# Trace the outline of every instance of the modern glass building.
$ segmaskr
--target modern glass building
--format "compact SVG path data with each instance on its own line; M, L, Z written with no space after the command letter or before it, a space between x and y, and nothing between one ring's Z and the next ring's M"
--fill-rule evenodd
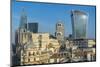
M71 15L72 25L72 35L74 39L86 39L87 37L87 30L88 18L88 14L84 12L77 10L73 10L75 11L71 11Z
M21 14L20 21L20 29L25 29L25 25L27 22L27 16L25 10L24 12L24 8Z
M25 26L25 28L29 29L27 30L34 33L38 33L38 23L30 22L32 23L27 23Z

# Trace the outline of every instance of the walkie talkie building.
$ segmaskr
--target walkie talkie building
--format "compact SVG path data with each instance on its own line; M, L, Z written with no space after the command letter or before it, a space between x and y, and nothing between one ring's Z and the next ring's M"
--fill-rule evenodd
M75 11L71 11L71 15L72 25L72 35L74 39L86 39L87 37L87 30L88 18L88 14L84 12L77 10L73 10Z

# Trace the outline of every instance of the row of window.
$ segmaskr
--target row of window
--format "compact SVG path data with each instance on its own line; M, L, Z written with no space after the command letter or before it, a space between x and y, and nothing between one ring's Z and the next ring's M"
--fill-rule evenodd
M38 52L29 52L28 54L29 56L40 55L40 53Z
M24 57L24 61L29 62L42 60L48 59L48 57L46 56L42 56L40 57L30 58L26 59L28 58L25 59Z
M59 23L58 25L57 23L57 26L61 26L63 25Z

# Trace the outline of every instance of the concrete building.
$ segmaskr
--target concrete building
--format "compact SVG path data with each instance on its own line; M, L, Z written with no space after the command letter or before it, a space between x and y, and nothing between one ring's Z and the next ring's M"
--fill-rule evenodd
M32 44L26 44L26 48L25 46L24 50L21 50L21 65L26 65L39 64L48 63L48 59L50 58L49 51L42 51L37 48L37 46L35 46Z
M48 40L50 41L48 46L48 50L52 51L53 55L54 54L59 52L60 45L57 39L52 39Z
M93 39L88 39L88 47L96 47L96 41Z
M18 36L18 40L19 38L17 46L17 50L16 51L18 52L16 52L19 59L20 66L21 65L26 65L30 64L28 65L33 64L39 64L48 63L50 56L58 52L59 50L60 45L59 44L57 39L53 39L48 37L50 36L49 33L39 33L25 32L21 33L23 32L21 32Z

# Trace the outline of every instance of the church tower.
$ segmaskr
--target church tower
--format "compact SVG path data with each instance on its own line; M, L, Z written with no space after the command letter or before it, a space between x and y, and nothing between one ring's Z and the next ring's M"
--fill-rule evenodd
M64 39L64 25L62 21L60 20L59 20L56 25L56 30L55 35L58 40L59 41L63 41Z

